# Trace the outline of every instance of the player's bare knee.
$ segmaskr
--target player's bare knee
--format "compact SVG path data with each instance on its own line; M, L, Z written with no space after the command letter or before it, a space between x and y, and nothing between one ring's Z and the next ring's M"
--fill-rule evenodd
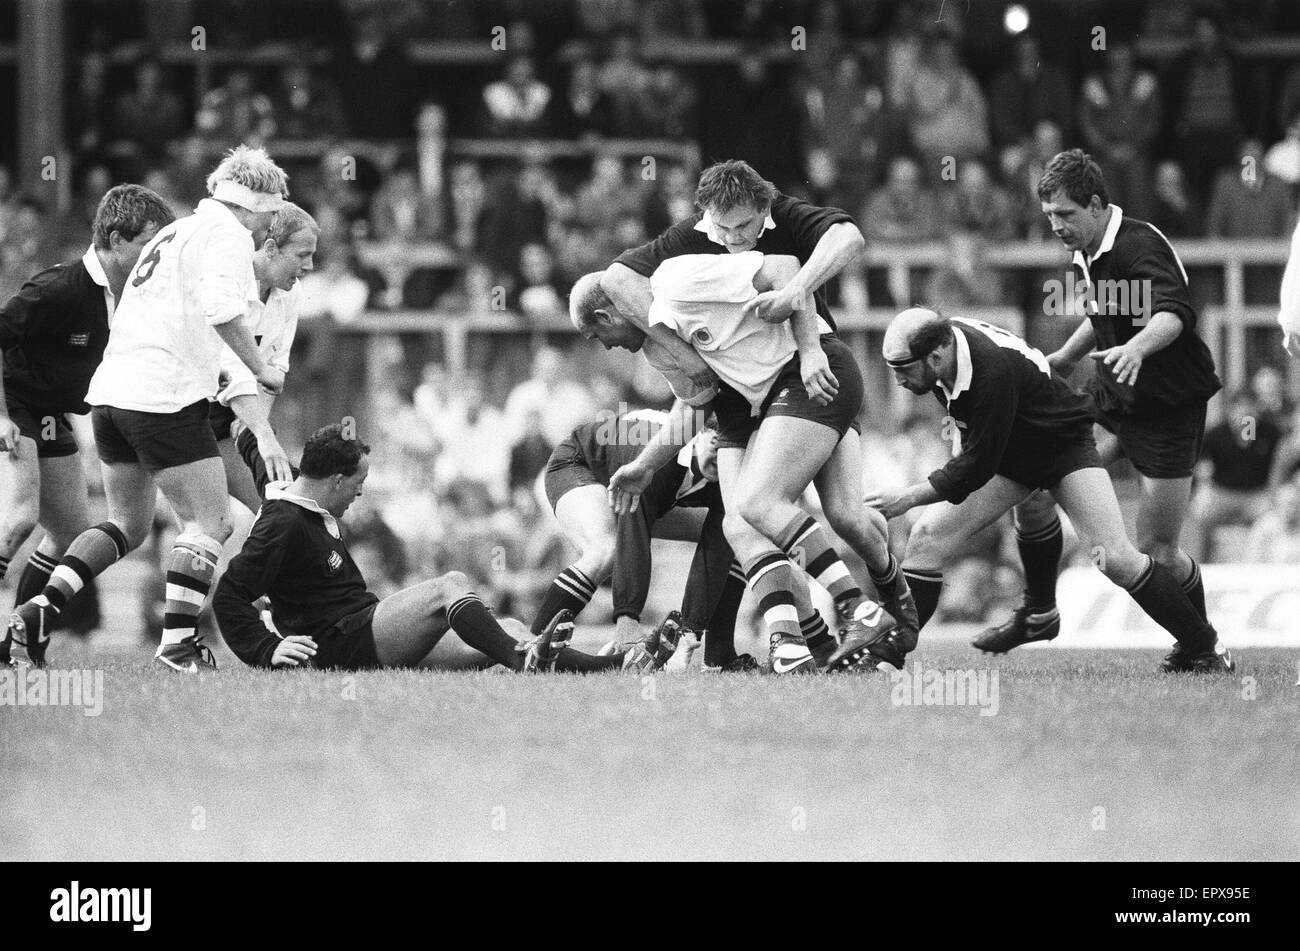
M1168 568L1174 568L1178 562L1179 547L1175 544L1159 540L1144 540L1145 543L1139 546L1142 552L1148 555L1157 563Z
M450 571L438 577L434 581L440 600L445 604L465 595L471 592L471 586L468 576L459 571Z
M615 555L615 544L613 540L604 538L586 545L579 560L579 568L590 578L602 578L606 576L612 571Z
M6 514L0 526L0 538L7 547L17 547L27 540L38 525L38 513L35 507L20 506Z
M937 530L935 526L923 519L914 524L908 537L905 559L908 564L942 564L944 551L950 548L945 537L946 533Z
M738 555L742 551L752 546L759 534L755 528L741 514L728 512L724 515L722 528L725 538Z

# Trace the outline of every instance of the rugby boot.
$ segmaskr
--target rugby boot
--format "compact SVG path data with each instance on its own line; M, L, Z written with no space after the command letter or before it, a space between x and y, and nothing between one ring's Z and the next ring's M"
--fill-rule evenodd
M176 643L161 645L154 657L154 665L160 668L167 669L182 673L193 674L217 670L217 664L211 650L199 640L198 635L192 635Z
M573 611L564 609L555 614L542 633L526 646L522 670L526 672L552 672L560 651L571 644L575 627Z
M841 629L839 646L828 660L827 672L844 672L855 668L868 656L870 647L879 642L890 633L898 629L898 621L880 605L866 598L857 606L845 627Z
M986 653L993 654L1005 653L1024 644L1039 641L1050 641L1060 633L1060 612L1054 607L1047 611L1035 612L1023 605L1015 609L1010 619L1002 624L985 630L972 641L972 646Z
M9 663L14 664L30 663L34 667L40 668L46 666L46 652L49 640L49 628L53 613L51 609L29 601L15 609L9 620L7 635L9 646Z

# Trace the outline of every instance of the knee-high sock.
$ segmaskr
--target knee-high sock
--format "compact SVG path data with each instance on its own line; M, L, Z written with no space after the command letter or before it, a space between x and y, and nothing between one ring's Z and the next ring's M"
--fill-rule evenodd
M79 592L90 579L97 576L128 553L129 547L126 537L116 525L110 522L104 522L90 528L76 538L53 571L41 594L32 599L58 613L74 595Z
M712 667L723 666L736 658L734 642L735 623L746 585L746 578L738 563L732 562L720 598L709 621L704 642L704 665Z
M748 583L757 600L769 634L781 634L792 637L799 637L801 632L794 594L796 569L784 553L774 551L757 557L746 569Z
M554 669L558 672L584 673L620 669L626 652L619 652L611 655L601 656L592 655L570 648L564 648L557 652Z
M1192 570L1189 576L1180 584L1195 609L1202 619L1208 621L1208 616L1201 570L1199 564L1192 559Z
M166 575L166 599L161 642L162 646L177 643L196 634L198 616L209 592L222 549L221 543L209 536L198 534L182 534L175 539Z
M48 583L51 576L58 563L58 559L35 550L28 560L20 576L16 590L15 603L22 604L40 594Z
M1059 518L1054 516L1050 525L1024 534L1017 527L1016 534L1017 545L1025 576L1024 602L1026 607L1036 611L1049 611L1056 606L1056 583L1063 546L1063 532Z
M778 535L778 544L788 555L831 594L837 607L842 613L856 606L863 598L861 590L818 522L810 516L801 514L792 520ZM800 550L803 554L801 558L797 555Z
M10 566L11 560L10 558L0 556L0 580L4 579Z
M568 609L576 616L584 609L594 595L597 585L575 566L569 566L555 578L547 590L530 631L539 636L559 611Z
M1211 625L1198 614L1182 587L1171 572L1152 559L1148 559L1148 568L1130 585L1124 587L1148 615L1170 633L1191 653L1202 653L1213 649L1217 641L1217 633Z
M943 575L941 571L918 569L911 569L904 567L903 572L916 603L920 625L922 629L932 616L937 608L943 584Z
M447 613L450 626L465 643L497 662L513 670L521 670L523 663L523 656L517 649L518 642L505 631L491 614L482 600L475 593L467 593L448 606Z

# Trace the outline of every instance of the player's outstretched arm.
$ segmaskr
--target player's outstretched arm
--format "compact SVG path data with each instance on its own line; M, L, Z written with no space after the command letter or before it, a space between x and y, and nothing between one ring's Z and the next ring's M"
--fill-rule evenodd
M668 419L635 460L622 466L612 474L608 487L608 494L611 507L617 516L636 512L640 504L640 498L649 486L656 472L676 455L696 434L697 413L701 419L704 413L678 398L668 415Z
M1085 317L1066 343L1047 357L1049 364L1054 372L1066 377L1070 376L1083 356L1091 351L1095 341L1095 336L1090 319Z
M1162 311L1154 315L1141 331L1122 345L1090 354L1093 358L1100 361L1113 372L1117 381L1122 384L1136 384L1142 364L1146 357L1167 347L1179 336L1183 329L1183 322L1174 313Z
M229 398L229 406L255 439L270 482L291 481L294 477L291 470L290 460L270 425L267 408L257 394L241 394Z
M842 220L828 228L819 240L813 251L794 278L782 288L761 293L743 307L744 316L758 315L763 320L775 323L787 319L795 312L799 300L805 295L809 296L859 256L865 248L865 239L856 224Z

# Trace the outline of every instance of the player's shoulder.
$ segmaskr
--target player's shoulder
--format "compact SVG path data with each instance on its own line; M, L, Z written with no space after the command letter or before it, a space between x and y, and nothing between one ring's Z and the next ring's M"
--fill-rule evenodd
M82 259L72 261L61 262L42 269L23 282L18 296L43 303L61 303L77 299L85 293L87 287L95 285Z

